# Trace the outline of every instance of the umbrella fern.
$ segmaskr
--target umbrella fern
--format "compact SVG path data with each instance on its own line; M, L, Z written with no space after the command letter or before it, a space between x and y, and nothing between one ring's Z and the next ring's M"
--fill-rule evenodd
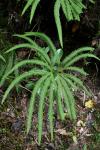
M28 133L31 127L32 120L32 116L34 112L34 108L37 95L39 96L38 125L38 139L39 145L41 142L42 133L43 121L43 114L45 105L45 101L47 97L48 99L49 108L48 111L48 116L50 127L51 139L53 139L53 132L54 124L53 126L54 116L53 117L54 113L53 107L55 99L57 104L58 109L58 113L62 121L63 120L65 119L65 109L66 109L70 118L70 119L75 120L76 118L75 98L74 97L73 88L76 89L76 87L80 89L85 91L88 95L92 95L91 94L83 84L83 82L78 77L74 76L72 72L77 72L82 75L86 76L87 74L83 69L76 66L74 66L75 62L76 62L81 59L91 57L95 58L99 60L100 60L100 59L95 56L92 54L93 50L93 48L89 47L83 47L76 50L67 56L62 60L62 56L63 52L61 49L56 49L53 43L50 38L45 35L41 33L33 32L29 33L25 33L24 35L15 35L25 40L25 42L21 44L16 45L8 50L6 53L8 53L21 48L28 48L32 50L34 49L36 53L36 57L30 60L23 60L19 62L9 71L3 76L0 82L0 86L2 86L6 80L9 75L13 73L16 69L20 69L22 67L26 65L30 65L31 69L30 70L18 75L10 84L6 90L3 96L2 103L6 100L8 95L13 88L20 82L21 82L27 78L37 76L38 78L37 82L35 82L35 86L33 87L29 104L28 108L27 119L27 133ZM43 39L47 44L49 48L49 54L47 51L46 52L44 47L41 47L36 44L31 38L33 36L37 36Z

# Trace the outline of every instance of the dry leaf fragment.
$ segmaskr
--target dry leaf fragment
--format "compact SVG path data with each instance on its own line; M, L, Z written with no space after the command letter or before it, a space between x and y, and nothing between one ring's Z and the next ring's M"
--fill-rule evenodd
M61 134L59 135L66 135L64 136L68 135L65 129L59 129L54 132Z

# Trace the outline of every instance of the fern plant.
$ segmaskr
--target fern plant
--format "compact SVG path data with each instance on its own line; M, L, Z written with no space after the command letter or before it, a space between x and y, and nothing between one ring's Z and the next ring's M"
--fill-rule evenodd
M3 76L0 82L0 86L2 86L9 75L13 73L15 70L20 68L26 65L30 65L31 69L30 70L23 73L22 73L12 81L6 90L3 96L2 103L6 100L8 95L10 92L14 87L16 85L20 82L31 77L37 76L38 78L37 82L33 82L33 86L35 84L33 87L29 104L27 116L27 133L28 133L31 127L32 119L32 117L34 110L37 94L39 98L38 117L38 139L39 145L41 142L42 133L43 121L43 114L45 105L45 101L47 97L48 99L49 108L48 111L48 116L50 127L51 139L53 139L53 130L54 124L53 126L54 116L53 118L54 112L54 101L56 100L57 105L58 109L57 108L61 120L65 120L65 109L66 109L70 118L70 119L75 120L76 118L75 100L73 91L72 89L80 88L80 89L85 91L88 95L92 95L91 94L86 88L83 84L83 83L77 76L73 75L72 71L73 72L77 72L81 74L86 76L87 74L83 69L76 66L74 66L74 63L81 59L91 57L95 58L99 60L99 58L98 58L92 54L92 53L94 49L90 47L83 47L76 50L63 59L62 60L63 52L61 49L57 49L49 37L44 34L36 32L28 32L23 35L15 35L25 40L25 43L20 44L16 45L8 50L6 53L8 53L21 48L28 48L32 50L35 50L36 54L35 58L28 60L23 60L19 62L8 72ZM46 48L38 46L32 39L32 35L33 36L39 37L46 42L49 48L48 52Z
M61 8L65 16L68 21L75 20L81 21L80 20L80 14L84 12L82 11L87 8L86 7L82 2L82 0L55 0L54 9L54 16L57 29L60 43L63 48L62 32L62 28L60 18L60 8ZM40 1L41 0L27 0L26 5L25 4L24 8L22 12L22 16L27 10L27 8L28 10L30 6L31 7L30 18L30 23L31 23L34 16L35 11ZM94 3L94 1L92 0L88 0L92 3Z

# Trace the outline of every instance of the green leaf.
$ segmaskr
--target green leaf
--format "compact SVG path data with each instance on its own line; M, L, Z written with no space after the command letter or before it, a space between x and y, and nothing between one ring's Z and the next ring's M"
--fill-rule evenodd
M54 90L54 86L53 82L50 86L49 97L49 104L48 117L50 125L51 141L52 139L53 141L53 125L54 127L53 122L53 112L54 114L53 105L53 99L54 95L53 97Z
M86 75L84 76L88 75L84 70L84 69L78 67L72 66L68 67L64 67L64 70L68 70L77 72L81 74L82 75Z
M61 76L65 79L63 80L66 80L66 82L72 91L74 89L75 90L79 89L78 88L70 79L62 74Z
M48 64L52 64L50 62L50 58L48 56L43 50L42 48L36 46L36 47L32 45L27 43L22 43L24 44L20 44L16 45L5 52L8 53L17 49L24 48L34 49L35 50L40 53L47 63L48 61Z
M65 119L65 114L63 108L63 100L62 102L63 97L62 86L60 82L59 78L56 80L57 84L57 102L59 113L62 121L63 120Z
M63 86L67 96L66 98L67 100L66 103L68 103L69 106L69 109L67 105L67 109L69 114L71 118L70 118L75 120L76 118L75 100L73 95L70 89L69 89L68 84L65 82L65 80L60 76L60 80L61 80ZM67 98L68 98L68 99Z
M62 90L62 95L63 93L64 100L68 113L69 117L72 118L72 114L70 108L70 104L67 93L66 92L65 86L64 88L60 75L59 77L58 75L58 79L59 79Z
M22 12L22 16L32 4L34 0L27 0L27 2Z
M56 49L53 43L50 38L46 35L40 32L26 32L25 35L28 36L35 36L41 38L43 40L45 41L43 42L46 42L50 48L54 55L56 51Z
M76 83L78 87L83 89L87 94L89 96L91 96L91 94L86 88L83 84L83 82L78 78L70 74L65 74L65 78L66 77L73 81L74 83L75 81L75 85Z
M42 132L43 120L43 114L44 104L45 106L44 102L48 89L50 85L51 78L49 77L45 80L43 88L41 92L39 105L38 116L38 141L40 146L41 142Z
M46 80L49 75L49 73L45 75L39 79L35 85L35 87L33 89L32 93L29 104L27 116L27 134L28 134L31 127L32 117L34 110L34 106L36 95L38 91L39 87L40 89L41 84L43 84L45 80Z
M67 20L68 18L68 22L69 21L73 20L73 14L72 16L71 6L69 2L69 0L65 0L65 5L68 16Z
M93 0L88 0L92 3L95 4L95 1Z
M0 55L0 59L4 62L6 62L6 61L2 55Z
M81 59L88 58L94 58L100 61L100 59L99 58L92 54L86 53L87 54L82 54L75 57L67 63L66 62L65 67L67 67L73 65L73 64Z
M24 33L23 35L17 34L12 35L23 39L27 41L31 44L36 47L38 47L40 46L35 43L37 42L34 42L31 38L27 37Z
M34 0L32 4L31 12L30 17L30 23L31 23L36 9L40 1L41 0Z
M55 54L52 58L51 61L53 65L58 64L60 64L60 60L63 54L63 53L62 49L58 49Z
M63 43L62 34L62 28L60 19L60 15L59 10L60 12L61 2L58 0L56 0L54 7L54 15L57 28L59 39L61 46L62 47L63 47Z
M23 80L23 79L28 78L33 75L42 75L48 72L41 70L37 70L33 69L27 72L25 72L19 76L14 79L8 87L4 94L2 101L2 105L3 104L8 95L14 86L16 85Z
M37 65L44 66L48 69L50 70L50 66L46 63L45 63L42 61L33 59L31 60L24 60L20 62L19 62L10 70L5 73L1 79L0 84L1 87L7 77L13 72L21 67L24 67L22 66L30 64L33 65ZM36 68L35 66L34 71Z
M64 14L66 18L68 18L68 14L66 10L65 4L65 0L61 0L61 6Z
M95 49L91 47L83 47L81 48L80 48L72 52L72 53L65 57L65 58L62 63L63 64L65 65L66 64L76 56L82 55L81 54L81 53L89 51L91 52Z

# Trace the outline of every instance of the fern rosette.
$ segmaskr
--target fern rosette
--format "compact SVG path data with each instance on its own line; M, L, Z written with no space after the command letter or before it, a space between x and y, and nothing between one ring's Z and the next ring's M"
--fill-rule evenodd
M41 33L35 32L28 32L30 33L26 33L23 35L15 35L18 37L22 38L26 42L13 47L8 50L7 53L21 48L28 48L35 51L36 53L36 57L32 59L28 60L23 60L19 62L8 72L3 76L0 82L0 86L2 86L9 75L15 71L15 70L20 68L26 65L30 65L31 69L21 74L13 80L6 90L3 97L2 102L3 103L7 97L10 91L20 82L31 77L37 76L38 78L37 82L35 82L35 86L33 87L31 96L28 109L27 118L27 133L28 133L31 127L33 112L34 112L34 108L37 95L38 95L39 99L38 116L38 138L39 143L40 145L41 141L43 122L43 114L44 110L45 102L48 98L49 109L48 110L48 117L50 125L51 140L52 138L53 140L53 130L54 124L53 126L54 116L53 118L54 112L54 101L56 101L58 113L62 121L63 120L65 119L65 111L66 109L70 118L70 119L75 120L76 118L75 100L74 96L73 89L80 88L80 89L85 91L89 96L91 94L90 93L83 84L83 82L76 76L71 72L77 72L81 74L86 76L87 74L83 69L78 67L74 66L75 62L80 61L78 60L90 57L98 59L97 57L92 54L93 50L94 49L90 47L86 47L80 48L74 51L62 60L63 52L60 48L56 50L55 46L49 37ZM48 49L41 47L34 42L31 37L33 37L34 36L38 37L40 38L46 42L48 46Z

